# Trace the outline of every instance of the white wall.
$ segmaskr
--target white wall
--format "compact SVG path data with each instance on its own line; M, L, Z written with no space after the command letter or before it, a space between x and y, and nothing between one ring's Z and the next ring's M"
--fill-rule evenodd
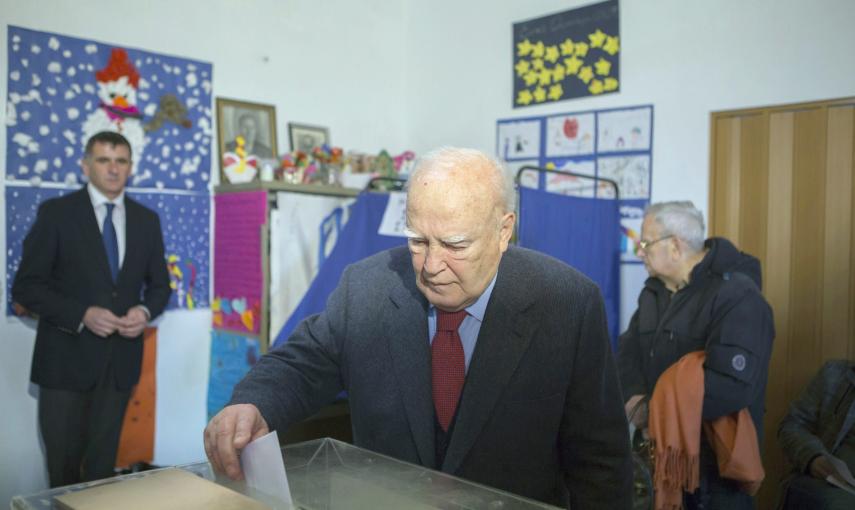
M852 64L852 52L855 47L855 3L850 0L722 0L699 2L680 0L624 0L620 1L621 93L517 109L512 109L511 24L595 2L584 0L543 0L536 2L434 0L430 2L408 2L408 58L411 63L407 79L407 127L410 141L417 153L441 144L471 146L495 152L495 120L503 118L654 103L653 200L691 199L705 212L708 198L709 120L711 111L855 95L855 68Z
M586 4L579 0L543 0L536 2L473 0L358 0L285 0L81 1L67 2L0 0L0 26L11 24L207 61L214 63L214 95L276 104L280 151L287 149L287 121L329 125L333 143L349 149L398 151L410 148L418 153L445 143L494 151L495 122L498 118L651 103L655 105L653 200L689 198L706 211L710 111L855 95L855 66L850 62L855 36L850 26L855 16L855 3L848 0L799 1L781 0L686 2L681 0L621 1L621 93L516 110L511 108L511 23ZM34 332L15 319L0 318L0 405L5 413L0 434L0 507L14 494L38 490L46 485L35 420L35 404L27 383ZM202 373L207 365L207 354L177 345L171 369ZM6 31L0 37L0 96L6 99ZM194 427L177 427L170 437L193 442ZM0 136L0 166L5 164L6 136ZM0 206L0 225L5 225L5 210ZM5 239L0 261L5 268Z

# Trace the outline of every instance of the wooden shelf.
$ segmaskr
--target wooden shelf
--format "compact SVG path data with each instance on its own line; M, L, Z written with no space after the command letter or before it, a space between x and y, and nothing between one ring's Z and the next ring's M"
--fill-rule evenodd
M335 186L312 184L294 184L281 181L260 181L256 182L235 184L222 184L215 187L215 193L255 191L291 192L330 196L341 197L356 197L361 191L360 189Z

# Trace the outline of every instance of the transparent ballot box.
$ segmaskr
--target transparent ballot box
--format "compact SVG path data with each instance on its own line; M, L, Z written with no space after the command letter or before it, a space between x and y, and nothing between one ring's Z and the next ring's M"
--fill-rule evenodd
M336 510L343 509L410 509L414 510L441 509L470 509L513 510L557 508L552 506L457 478L382 455L335 440L327 438L284 446L282 452L293 501L292 506L249 488L243 481L233 481L214 473L209 463L203 462L179 466L179 469L215 483L220 486L255 499L274 509ZM11 503L12 510L49 509L65 509L73 508L62 504L55 497L98 486L142 478L164 471L159 469L114 478L53 489L27 496L16 496ZM174 501L169 494L162 494L165 501Z

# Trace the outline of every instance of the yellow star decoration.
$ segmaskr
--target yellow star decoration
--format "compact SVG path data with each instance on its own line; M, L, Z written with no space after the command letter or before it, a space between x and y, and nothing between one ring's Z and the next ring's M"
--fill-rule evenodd
M573 55L575 50L575 46L571 38L567 38L564 42L560 44L560 49L562 57L563 56Z
M523 78L526 84L526 86L530 86L529 87L533 85L537 82L539 78L539 74L535 71L529 71L529 72L525 74Z
M619 44L619 38L617 37L609 36L604 46L603 45L603 50L611 55L615 55L620 49Z
M618 80L612 77L609 77L604 80L604 90L607 91L613 91L617 89L618 87Z
M584 62L575 56L564 59L564 64L566 68L566 75L576 75Z
M559 58L559 52L556 46L553 45L546 48L545 56L544 59L554 64Z
M590 41L591 48L598 48L602 47L604 42L607 37L607 35L598 28L595 33L587 35Z
M550 170L554 170L557 168L555 164L556 163L549 161L544 167Z
M585 66L580 69L578 75L579 79L583 81L586 85L590 82L593 77L593 71L591 66Z
M618 90L619 82L617 78L609 76L615 61L608 59L605 55L616 55L620 50L619 37L609 35L598 28L594 32L587 35L588 42L577 41L567 38L555 44L546 45L543 41L533 41L526 39L516 44L516 51L518 58L514 64L515 75L524 82L526 89L517 91L516 105L525 105L561 100L565 93L564 85L573 85L574 92L579 83L566 81L573 75L586 86L589 94L597 95Z
M529 40L525 39L524 41L517 43L517 56L523 57L528 55L532 51L532 46Z
M601 57L594 65L596 69L596 73L603 76L607 76L610 72L610 69L612 64L608 61Z

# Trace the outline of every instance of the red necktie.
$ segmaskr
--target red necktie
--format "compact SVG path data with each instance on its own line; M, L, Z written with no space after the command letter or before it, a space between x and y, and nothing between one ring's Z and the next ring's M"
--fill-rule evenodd
M467 314L465 310L454 312L445 312L437 309L437 329L431 346L432 358L432 386L434 406L438 420L444 431L447 431L455 412L464 382L465 376L465 357L458 329Z

